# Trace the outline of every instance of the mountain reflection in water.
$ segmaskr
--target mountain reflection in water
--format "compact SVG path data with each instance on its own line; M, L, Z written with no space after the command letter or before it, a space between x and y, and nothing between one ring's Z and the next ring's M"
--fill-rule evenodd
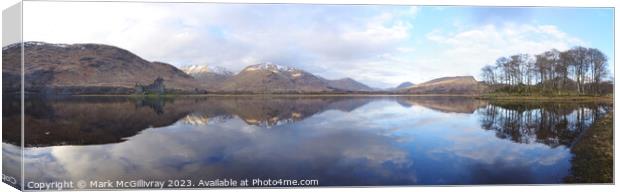
M611 109L611 105L596 103L495 103L463 97L402 97L252 96L214 97L180 97L172 99L144 99L125 97L73 97L50 99L28 98L25 107L25 175L28 180L47 181L63 179L159 179L185 178L192 179L255 178L318 179L321 185L361 186L378 185L455 184L559 183L569 174L571 154L570 148L584 131ZM16 149L19 142L19 108L4 108L3 154Z

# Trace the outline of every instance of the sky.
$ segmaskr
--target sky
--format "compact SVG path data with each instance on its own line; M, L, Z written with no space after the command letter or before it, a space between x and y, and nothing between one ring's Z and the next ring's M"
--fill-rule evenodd
M126 49L147 60L166 62L181 68L192 65L220 66L236 73L249 65L268 62L299 68L328 79L352 78L370 86L380 88L394 87L405 81L420 83L439 77L470 75L480 80L480 69L485 65L494 63L497 58L521 53L536 54L552 49L565 50L577 45L600 49L609 59L610 71L613 75L614 58L613 8L508 7L357 5L265 4L159 3L69 2L39 2L26 1L24 5L24 40L54 43L92 43L107 44Z

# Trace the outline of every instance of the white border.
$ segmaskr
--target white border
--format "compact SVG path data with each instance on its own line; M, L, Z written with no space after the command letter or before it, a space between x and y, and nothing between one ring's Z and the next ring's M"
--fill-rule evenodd
M414 5L461 5L484 6L549 6L572 7L618 7L619 1L601 0L506 0L499 1L495 0L386 0L145 0L141 1L133 0L105 0L103 1L134 2L211 2L234 3L297 3L320 4L391 4ZM412 191L412 190L424 192L429 191L463 191L467 192L490 191L529 191L527 192L549 191L618 191L618 161L616 157L614 171L616 185L559 185L515 186L488 186L436 187L387 187L355 188L341 188L343 187L331 188L326 187L320 188L301 188L269 189L261 189L261 191L348 191L362 192L371 191ZM19 2L19 0L0 0L1 9L5 9ZM207 190L190 190L193 191L228 191L255 191L258 189L220 189L216 190L211 189ZM12 192L17 190L3 183L0 186L0 191L7 191ZM617 34L618 19L618 15L614 13L614 26L615 34ZM619 56L617 48L615 49L618 39L614 37L614 54ZM614 75L620 74L620 68L614 66ZM614 138L620 138L618 131L614 131ZM613 154L620 154L617 145ZM618 91L618 85L616 82L613 89ZM165 190L168 191L189 191L187 190ZM616 113L614 119L618 118L620 114ZM96 0L78 0L81 1L98 1ZM617 100L614 96L614 104Z

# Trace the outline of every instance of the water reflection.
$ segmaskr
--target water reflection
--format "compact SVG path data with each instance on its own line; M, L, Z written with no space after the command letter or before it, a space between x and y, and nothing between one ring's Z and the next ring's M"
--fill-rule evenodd
M488 103L487 101L461 97L447 96L436 96L432 97L428 96L413 96L409 97L400 97L395 100L405 107L410 107L414 105L420 106L442 112L451 113L467 113L471 114L480 108L487 105Z
M159 100L119 97L92 97L41 99L30 99L26 108L26 179L46 182L61 179L161 179L184 178L191 179L256 178L319 179L321 185L367 186L372 185L455 184L559 183L569 172L571 155L570 146L589 125L610 108L604 104L539 104L527 103L511 104L491 103L469 98L453 97L261 97L193 97ZM16 141L8 134L4 142Z
M21 164L22 166L21 129L21 120L19 116L21 112L21 100L18 94L11 94L6 91L6 83L3 87L3 94L2 115L3 119L2 124L2 136L3 134L2 142L2 165L3 182L13 187L20 188L22 175Z
M350 111L371 101L369 98L321 97L308 98L292 97L218 97L169 99L114 97L77 97L46 99L34 97L26 100L25 109L25 123L28 128L25 134L25 146L74 145L104 144L122 142L128 137L134 136L144 129L166 127L180 120L192 123L196 125L207 122L211 119L229 119L234 116L243 120L246 124L267 127L298 121L323 111L330 110ZM4 114L6 122L16 126L6 126L7 142L16 144L20 137L19 132L19 107Z
M581 134L597 120L601 118L610 108L610 106L593 103L497 103L492 105L488 105L480 111L481 117L480 119L482 128L495 131L497 137L510 140L519 143L529 143L536 142L555 147L562 145L569 147L573 145Z

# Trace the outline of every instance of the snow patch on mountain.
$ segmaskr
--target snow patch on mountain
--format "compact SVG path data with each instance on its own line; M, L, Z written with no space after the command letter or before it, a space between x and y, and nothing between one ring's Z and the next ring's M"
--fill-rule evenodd
M278 65L279 64L274 64L270 62L265 62L267 63L264 63L253 65L247 67L242 71L260 71L258 70L266 71L270 71L275 73L286 72L297 72L302 71L298 69L293 67Z
M218 66L200 65L193 65L188 67L182 68L182 70L188 74L193 75L197 74L212 73L228 76L230 76L234 74L232 72L227 70L226 68Z
M297 78L303 75L301 72L295 72L297 73L293 73L291 76L295 78Z
M23 46L25 47L44 46L51 46L63 48L68 48L66 47L73 46L82 47L81 45L59 44L55 44L42 42L34 41L30 41L26 42L23 42ZM3 47L3 50L6 50L17 47L21 47L22 45L22 43L14 43Z

